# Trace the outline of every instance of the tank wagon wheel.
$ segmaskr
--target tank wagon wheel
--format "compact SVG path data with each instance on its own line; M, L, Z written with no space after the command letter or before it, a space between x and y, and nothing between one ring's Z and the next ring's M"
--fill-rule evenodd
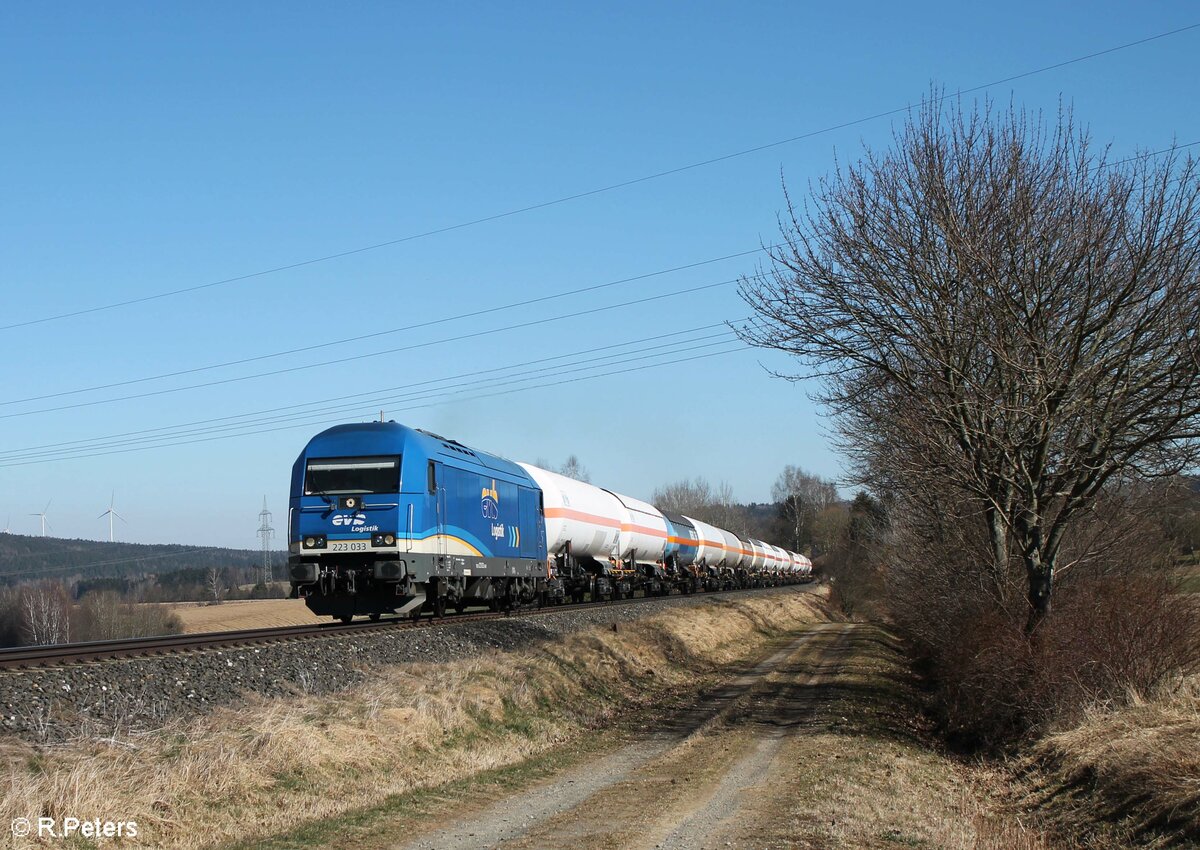
M463 614L467 608L465 600L460 598L455 604L455 610L457 614Z
M377 613L371 613L369 616L370 621L375 622L380 621L381 617L381 613L375 612Z
M344 624L349 624L353 619L353 615L341 615L337 618Z

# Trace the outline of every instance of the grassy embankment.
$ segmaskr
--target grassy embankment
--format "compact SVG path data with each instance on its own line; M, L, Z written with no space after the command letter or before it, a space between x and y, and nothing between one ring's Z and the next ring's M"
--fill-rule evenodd
M1149 700L1133 696L1131 705L1113 709L1095 709L1076 727L1045 737L1018 767L1024 806L1040 811L1050 824L1085 847L1195 847L1200 841L1200 676L1191 676Z
M1192 847L1200 844L1200 674L1174 681L1152 696L1132 694L1128 705L1116 707L1095 706L1077 726L1046 736L1016 768L1023 805L1041 812L1050 824L1082 845L1120 847ZM1195 594L1200 605L1200 564L1193 562L1180 569L1180 591Z
M1056 831L1084 847L1200 847L1200 674L1174 680L1154 695L1130 694L1127 706L1094 706L1076 726L1045 736L1015 768L1020 806L1038 812ZM1200 605L1200 565L1194 557L1180 569L1180 591L1195 594Z
M387 669L366 686L337 695L262 701L117 741L82 740L48 750L0 741L0 759L7 781L0 793L0 819L45 814L137 820L141 834L127 846L296 848L388 846L414 824L438 823L572 764L584 762L720 679L730 668L764 655L783 638L829 618L822 601L812 594L787 594L671 610L626 627L586 631L530 651L489 655L445 665L405 665ZM774 768L782 794L762 823L762 844L880 848L909 847L1038 850L1063 847L1182 846L1196 834L1200 768L1200 681L1120 711L1095 712L1079 727L1046 738L1018 768L966 764L939 752L921 716L921 695L898 642L882 628L858 624L831 680Z
M382 669L362 688L333 695L259 701L121 740L82 740L43 751L15 741L0 742L0 762L7 780L0 792L0 817L73 816L137 821L140 835L128 846L202 847L273 834L416 791L514 765L585 738L623 713L692 692L716 680L722 668L758 656L778 638L828 618L816 594L783 593L671 610L619 629L581 632L529 651L488 655L443 665L403 665Z

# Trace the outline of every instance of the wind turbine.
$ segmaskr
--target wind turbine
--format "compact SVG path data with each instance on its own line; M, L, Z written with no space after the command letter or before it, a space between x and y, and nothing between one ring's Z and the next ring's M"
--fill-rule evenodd
M53 499L51 498L41 513L31 513L30 516L40 517L41 521L41 536L46 538L47 524L48 526L46 518L48 509Z
M124 523L126 520L116 512L114 507L115 503L115 491L113 491L110 500L110 506L108 510L101 514L98 518L102 519L107 515L109 519L109 543L114 542L114 536L113 517L120 518Z
M3 531L4 534L11 534L11 514L9 514L6 523L5 527Z

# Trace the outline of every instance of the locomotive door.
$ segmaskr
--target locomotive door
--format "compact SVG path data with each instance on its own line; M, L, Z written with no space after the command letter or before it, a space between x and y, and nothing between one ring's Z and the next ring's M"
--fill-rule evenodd
M434 487L435 503L435 550L437 567L443 567L448 553L446 537L445 521L447 500L446 493L446 484L443 465L439 462L431 461L431 483Z
M544 522L541 518L540 511L540 503L541 491L520 487L519 492L519 528L521 532L519 542L519 556L523 558L536 558L539 548L539 542L543 545L544 529Z

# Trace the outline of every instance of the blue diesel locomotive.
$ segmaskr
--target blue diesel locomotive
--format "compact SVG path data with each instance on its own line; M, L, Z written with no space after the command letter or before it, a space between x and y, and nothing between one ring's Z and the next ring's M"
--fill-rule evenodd
M391 422L339 425L313 437L293 466L289 512L289 571L292 585L314 612L348 621L358 613L377 619L382 613L418 614L426 605L440 616L449 604L461 610L469 600L507 606L533 600L548 567L540 489L523 469L509 461L469 448L454 441Z

